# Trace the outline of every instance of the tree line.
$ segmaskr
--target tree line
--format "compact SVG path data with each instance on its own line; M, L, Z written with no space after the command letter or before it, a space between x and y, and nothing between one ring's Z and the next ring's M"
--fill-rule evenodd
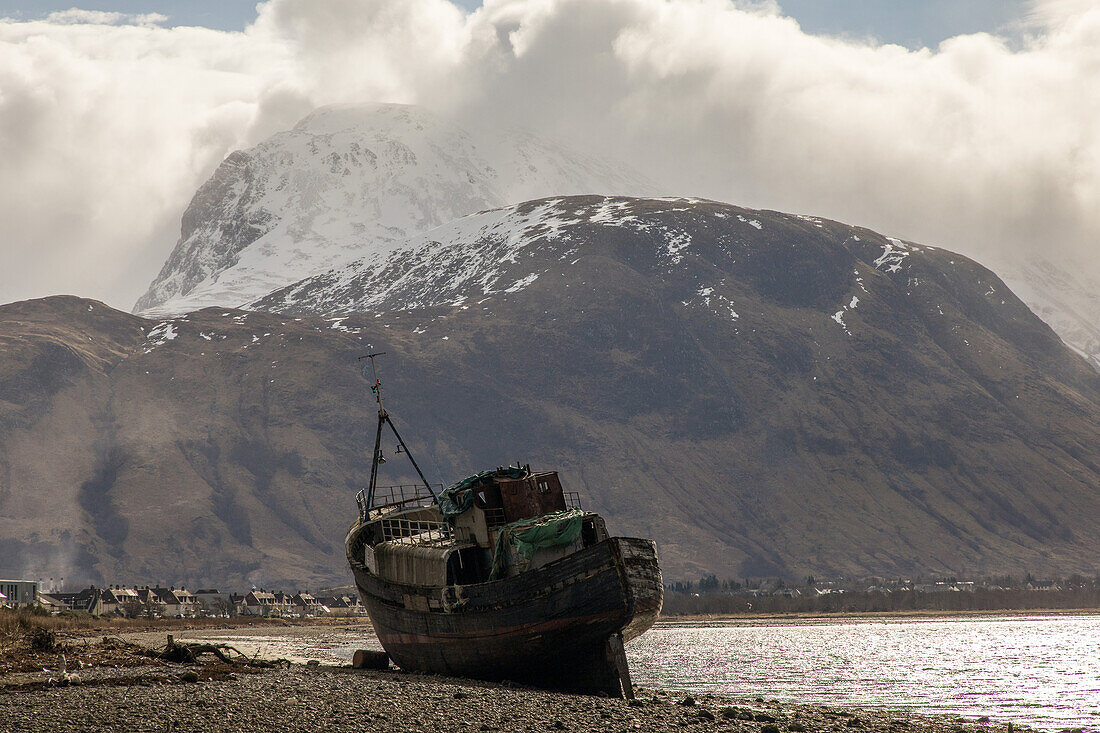
M963 611L1100 609L1100 578L1072 577L1068 579L1037 581L1029 577L1018 581L1002 578L997 581L960 581L954 579L924 582L907 581L817 582L790 585L776 580L719 580L714 576L706 576L698 582L677 582L666 585L663 615L732 614L818 614L929 611Z

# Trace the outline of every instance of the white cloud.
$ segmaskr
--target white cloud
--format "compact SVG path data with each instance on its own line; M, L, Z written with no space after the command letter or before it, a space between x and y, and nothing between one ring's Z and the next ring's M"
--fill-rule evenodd
M272 86L264 77L278 73L282 47L246 37L192 28L165 29L151 26L0 22L0 222L0 251L5 259L0 271L0 301L64 291L101 298L124 308L159 264L178 229L178 217L195 188L227 151L244 143L260 95Z
M70 24L114 25L127 24L143 26L161 24L168 20L167 16L157 13L141 14L135 15L118 12L87 10L74 8L62 11L56 11L48 14L45 20L47 23L63 25Z
M1100 7L1083 0L1046 0L1033 6L1027 40L1016 49L985 33L955 38L930 51L807 36L771 2L734 4L724 0L489 0L469 15L444 0L270 0L245 34L136 24L131 20L0 22L0 216L6 223L0 242L7 266L0 269L0 301L62 291L101 297L124 308L144 289L174 240L179 216L197 186L227 152L289 125L316 104L369 100L415 102L454 114L469 126L483 119L523 125L584 148L610 150L667 187L669 193L701 195L743 204L824 215L971 253L1033 247L1071 253L1092 267L1100 229Z

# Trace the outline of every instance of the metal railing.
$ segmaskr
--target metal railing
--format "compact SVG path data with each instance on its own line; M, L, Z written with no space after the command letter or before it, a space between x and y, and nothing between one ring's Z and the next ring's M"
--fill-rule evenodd
M422 484L412 484L381 487L376 487L374 500L371 506L367 506L367 489L361 490L355 495L361 521L367 521L370 511L394 508L410 508L420 506L427 507L433 504L434 500L427 488ZM485 510L487 524L491 527L507 524L503 508L490 508ZM580 496L578 492L563 492L565 507L569 509L581 508ZM442 492L443 484L437 484L437 493Z
M434 499L426 486L420 484L376 487L373 502L368 507L368 489L364 488L355 495L361 521L365 521L368 517L370 511L396 507L430 506L434 503ZM440 493L443 488L442 484L438 484L437 488Z
M505 515L504 508L488 508L484 509L487 526L491 528L501 526L508 523ZM563 492L565 507L567 509L580 509L580 496L578 492Z
M390 541L408 539L415 544L435 544L449 542L451 538L451 528L443 522L430 520L415 520L400 518L383 518L379 523L383 541Z

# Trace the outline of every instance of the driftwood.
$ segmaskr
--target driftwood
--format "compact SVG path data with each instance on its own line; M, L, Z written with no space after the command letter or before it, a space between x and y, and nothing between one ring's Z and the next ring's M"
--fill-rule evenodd
M385 670L389 668L389 658L386 652L359 649L354 652L352 663L353 667L359 669L368 669Z
M154 658L169 662L185 664L198 664L203 662L199 659L204 655L212 655L225 664L264 668L269 668L288 663L285 659L271 661L251 658L238 650L234 647L224 644L177 642L172 635L167 635L167 645L161 649L149 650L149 654Z

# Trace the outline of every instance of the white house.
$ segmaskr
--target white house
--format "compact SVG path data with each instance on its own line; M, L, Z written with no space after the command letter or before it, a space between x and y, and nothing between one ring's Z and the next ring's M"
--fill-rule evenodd
M0 593L6 597L7 604L15 607L34 604L36 602L38 594L38 582L29 580L0 580Z

